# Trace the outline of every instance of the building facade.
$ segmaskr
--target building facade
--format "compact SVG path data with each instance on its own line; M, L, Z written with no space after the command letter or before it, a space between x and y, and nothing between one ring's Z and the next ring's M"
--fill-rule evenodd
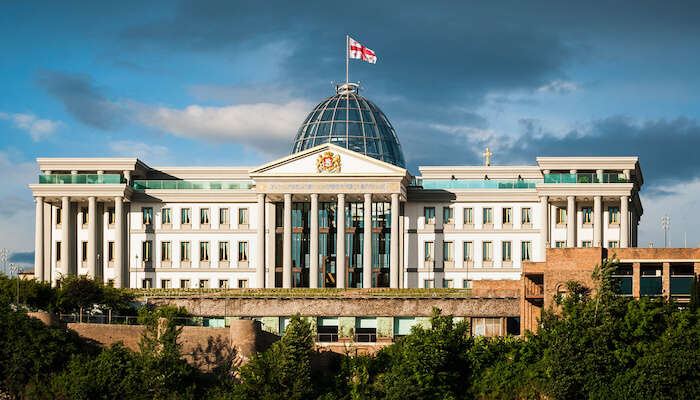
M546 262L546 249L587 247L614 248L637 247L637 226L643 212L638 193L644 182L637 157L538 157L532 166L492 166L487 156L484 166L419 166L419 176L412 176L407 170L396 131L378 107L357 93L356 85L339 86L336 94L320 103L305 120L297 134L290 155L256 167L152 167L135 158L39 158L40 182L29 185L36 200L35 278L55 282L64 274L86 274L119 287L188 288L272 287L413 288L442 287L471 288L474 280L521 280L524 262Z

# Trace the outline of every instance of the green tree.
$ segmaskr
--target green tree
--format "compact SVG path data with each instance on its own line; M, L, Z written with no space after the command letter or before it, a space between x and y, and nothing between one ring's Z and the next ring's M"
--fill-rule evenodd
M236 388L236 398L243 399L300 399L307 399L312 397L314 391L311 376L311 359L315 352L313 331L310 322L303 320L298 314L291 318L282 338L267 350L252 357L249 362L240 369L240 384Z
M61 312L68 313L79 311L81 315L85 309L91 309L94 305L99 303L103 298L103 286L97 282L83 275L79 276L70 275L63 277L60 281L60 288L57 295L57 307Z

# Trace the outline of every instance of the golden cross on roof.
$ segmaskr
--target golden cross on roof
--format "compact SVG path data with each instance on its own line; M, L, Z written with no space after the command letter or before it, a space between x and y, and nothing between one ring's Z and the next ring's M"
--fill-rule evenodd
M485 164L486 166L490 166L490 157L494 154L492 153L491 153L488 147L487 147L485 152L481 154L485 157Z

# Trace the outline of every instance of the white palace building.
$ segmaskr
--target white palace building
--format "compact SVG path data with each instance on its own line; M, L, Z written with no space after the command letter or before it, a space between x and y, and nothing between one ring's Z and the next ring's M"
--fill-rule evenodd
M488 149L484 166L419 166L420 176L413 176L407 171L399 140L390 122L377 106L358 94L357 85L347 83L311 111L298 132L289 156L255 167L152 167L134 158L38 158L41 173L37 183L29 185L36 200L36 245L35 278L55 282L65 274L87 274L119 287L195 288L242 287L260 288L285 287L419 288L428 287L469 287L474 280L520 280L523 261L545 261L546 247L636 247L638 222L643 212L638 193L644 181L636 157L538 157L534 166L491 166Z

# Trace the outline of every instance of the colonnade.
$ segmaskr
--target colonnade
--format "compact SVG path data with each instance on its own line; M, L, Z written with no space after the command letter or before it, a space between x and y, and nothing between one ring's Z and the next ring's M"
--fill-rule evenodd
M292 193L285 193L283 197L283 221L282 288L292 288ZM314 288L319 287L319 221L318 217L319 205L319 194L310 194L310 244L309 287ZM362 287L367 288L372 287L372 193L363 194L364 209L364 216L362 272L363 278ZM399 215L400 199L398 193L392 193L391 198L390 257L389 279L391 288L399 288ZM345 216L344 211L338 211L336 218L336 287L346 287L346 277L347 271L345 260ZM264 242L264 220L259 220L257 236L260 244ZM337 197L337 210L345 210L345 194L339 193ZM259 282L263 281L265 274L263 263L259 263L256 273ZM264 246L258 246L259 259L264 259ZM271 259L268 263L270 268L275 269L275 260ZM258 203L264 202L265 194L259 194ZM274 287L274 282L268 282L268 287ZM275 246L274 240L267 246ZM262 211L260 218L264 218Z

